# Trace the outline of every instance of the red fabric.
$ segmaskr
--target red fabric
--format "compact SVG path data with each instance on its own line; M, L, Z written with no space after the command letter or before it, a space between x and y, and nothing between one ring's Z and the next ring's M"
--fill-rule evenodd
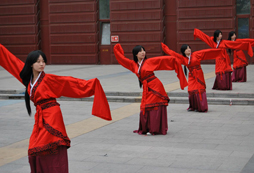
M247 38L241 39L240 40L239 38L235 40L241 42L246 42L251 44L252 47L254 47L254 39Z
M246 66L238 68L237 68L233 70L232 77L231 76L232 82L246 82L247 80L246 70Z
M232 75L232 82L245 82L247 81L246 74L246 67L248 64L246 57L243 51L241 50L233 50L233 55L234 59L233 64L233 70L234 68ZM254 44L254 39L236 39L236 42L245 42L250 43L253 48Z
M31 173L68 173L68 158L67 149L65 146L61 146L59 147L58 148L58 152L57 154L38 156L28 156L30 166L31 170Z
M225 49L247 50L249 55L252 56L253 56L253 52L251 46L251 44L246 42L240 42L225 40L221 40L221 41L218 47L219 49L223 49L224 51L224 58L222 55L221 57L216 59L216 68L215 70L217 75L218 73L221 74L227 72L232 72L231 66L230 59ZM194 29L194 39L199 38L212 48L216 48L218 44L213 41L213 37L210 37L201 31L197 29Z
M233 50L233 55L234 59L233 66L234 69L246 66L248 65L248 63L244 53L242 50ZM254 39L236 39L236 43L237 42L243 43L242 42L250 43L253 48L254 44Z
M24 64L21 60L17 58L2 45L0 43L0 65L4 68L22 83L22 79L20 77L20 73L23 68Z
M244 53L242 52L244 51L239 50L235 50L233 51L234 55L234 60L233 67L234 69L246 66L248 65L248 63ZM236 39L236 42L241 42L239 43L245 42L250 43L253 48L254 46L254 39Z
M30 98L36 106L35 122L33 131L30 138L28 154L31 155L44 154L49 151L54 153L54 149L58 146L63 145L69 147L70 145L70 140L67 135L61 111L59 105L51 98L58 98L62 96L78 98L89 97L94 95L94 101L92 110L92 114L106 120L111 120L111 115L107 99L100 83L98 79L84 80L71 77L63 76L59 76L51 74L46 74L42 72L37 82L33 88ZM22 62L1 45L0 47L0 59L1 65L8 71L21 81L19 74L25 64ZM30 85L28 85L28 93L30 93Z
M234 60L233 63L233 69L240 68L248 65L248 63L244 53L242 50L234 50L233 53Z
M180 59L182 64L186 66L189 70L188 85L188 90L189 92L194 91L198 91L198 92L202 101L201 92L203 89L205 92L206 86L205 81L202 69L200 64L202 60L215 59L220 57L223 56L224 51L219 49L209 49L197 51L191 54L190 63L188 58L175 52L174 51L169 49L165 44L161 43L162 47L162 49L166 54L174 56Z
M153 72L157 70L175 70L180 81L180 85L182 89L187 86L187 82L182 69L180 61L175 58L176 57L165 56L150 58L146 60L144 60L138 74L138 64L134 61L129 59L124 56L124 52L120 44L116 44L114 47L114 53L117 60L119 64L128 69L137 75L137 76L143 84L143 92L141 104L141 110L149 109L163 105L168 105L169 98L168 97L163 85L159 79L154 76Z
M168 128L167 117L167 110L166 106L159 106L157 110L146 111L144 115L142 111L140 113L139 129L132 132L142 134L147 134L147 132L151 133L153 135L159 134L166 135L167 133Z

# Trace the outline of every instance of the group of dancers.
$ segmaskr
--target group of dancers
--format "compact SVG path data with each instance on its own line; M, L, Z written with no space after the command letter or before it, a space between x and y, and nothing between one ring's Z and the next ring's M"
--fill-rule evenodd
M189 106L188 111L208 112L208 107L206 93L206 85L203 72L200 64L202 60L215 59L216 63L215 67L216 77L213 88L219 90L232 90L232 82L246 82L246 67L248 63L242 50L247 50L249 55L253 56L252 46L254 45L254 39L236 39L236 32L230 32L228 40L222 40L222 31L215 30L213 38L208 36L198 29L194 29L194 39L199 38L210 46L211 49L196 51L192 53L190 45L185 44L181 46L181 55L168 48L165 44L161 43L162 49L168 56L163 56L148 58L146 56L145 48L140 45L133 47L133 61L124 56L124 52L120 44L114 45L114 54L119 64L136 74L139 80L139 84L143 89L140 111L139 129L134 131L134 133L148 135L167 134L168 127L167 116L167 107L170 100L160 80L154 75L154 71L161 70L175 70L182 90L188 85L189 101ZM54 74L46 74L44 70L47 60L45 54L39 50L33 51L29 53L24 63L0 44L0 65L4 68L22 83L26 87L25 98L26 107L29 115L31 114L30 100L34 103L36 110L34 117L35 121L33 130L29 142L28 155L30 167L32 173L42 172L53 173L68 173L68 161L67 150L70 146L70 140L67 135L65 128L60 106L56 99L62 96L72 97L77 98L94 96L92 114L106 120L112 120L109 105L103 89L98 79L84 80L71 77L52 75ZM182 65L186 66L189 70L188 79L188 83L182 69ZM234 70L232 75L230 59L228 54L233 54L234 58L233 68Z
M254 39L236 39L236 33L232 31L229 34L228 40L222 40L222 33L220 30L216 30L213 37L210 37L198 29L194 29L194 39L198 38L208 44L212 48L193 52L191 52L191 46L187 44L183 44L181 47L181 55L170 49L163 43L161 43L162 49L168 56L155 57L147 59L146 56L145 48L141 46L134 47L133 52L133 57L134 61L129 59L124 56L124 52L120 44L116 44L114 47L114 54L119 64L136 74L141 84L143 84L143 91L140 109L141 109L140 114L139 129L134 131L135 132L141 134L153 134L151 135L161 134L165 135L167 132L167 112L165 108L168 104L169 99L159 79L154 75L154 71L159 70L175 70L180 82L181 90L188 85L189 103L188 111L207 112L208 108L206 92L206 85L203 72L201 66L201 61L204 60L215 59L215 70L216 76L213 89L220 90L232 90L232 82L246 82L246 67L248 64L245 55L242 50L246 50L251 58L253 56L253 52L252 48L254 44ZM181 64L188 68L189 72L188 77L188 82L186 81ZM234 59L233 70L232 70L229 54L233 54Z

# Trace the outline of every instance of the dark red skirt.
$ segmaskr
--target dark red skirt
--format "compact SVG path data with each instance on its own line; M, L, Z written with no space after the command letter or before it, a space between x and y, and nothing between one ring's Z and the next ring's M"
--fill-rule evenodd
M146 111L144 115L143 116L143 111L140 112L140 114L139 129L132 132L142 134L147 134L148 132L153 135L159 134L166 135L167 133L168 128L167 115L167 107L165 106L159 106L157 110L154 110Z
M31 170L31 173L68 173L68 162L67 147L65 146L62 146L58 147L58 153L56 154L45 155L37 156L28 156L30 166Z
M216 74L216 76L213 88L211 89L220 90L232 90L232 83L231 76L231 72L226 72L222 74L222 79L220 74Z
M246 82L247 80L246 66L238 68L237 68L233 70L232 77L232 82Z
M189 94L189 106L188 110L202 112L206 112L208 111L208 107L207 100L206 92L202 92L204 93L201 93L202 101L199 95L199 93Z

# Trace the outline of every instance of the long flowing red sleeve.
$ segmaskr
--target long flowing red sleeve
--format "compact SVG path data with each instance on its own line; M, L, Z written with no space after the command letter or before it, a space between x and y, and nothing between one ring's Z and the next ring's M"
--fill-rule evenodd
M49 90L51 90L52 97L57 98L61 97L62 96L78 98L89 97L93 95L94 95L94 99L93 103L92 114L103 119L108 120L112 120L109 105L106 96L102 87L99 80L96 78L88 80L84 80L76 78L63 76L59 76L50 74L46 79L45 77L45 81L50 88ZM47 88L45 88L45 92L47 92Z
M184 88L189 85L188 84L184 75L181 64L181 60L179 60L175 57L171 56L159 56L161 57L156 57L150 58L146 61L147 65L147 71L167 70L175 70L175 71L180 82L180 85L181 89L185 89Z
M2 45L0 43L0 65L10 73L22 83L22 79L20 77L20 73L24 66L24 63L10 52Z
M224 55L224 50L220 49L204 49L206 50L202 50L193 52L193 56L195 55L196 58L201 61L201 60L205 60L216 59L220 57L223 57Z
M135 73L135 69L137 68L137 63L136 65L135 61L129 59L124 56L124 52L120 44L116 44L114 47L114 53L117 60L119 64L126 68L134 73Z
M224 46L225 44L224 48L239 50L247 50L247 51L250 57L251 56L252 58L253 54L253 51L250 43L248 42L240 42L227 40L223 40Z
M254 39L247 38L243 39L238 39L240 38L236 39L236 41L242 42L246 42L251 44L252 47L254 47Z
M181 55L178 53L177 53L174 51L168 48L168 46L163 43L161 43L162 49L166 54L176 57L181 60L181 64L185 65L186 67L188 64L188 59L182 55Z
M194 30L194 41L197 37L198 38L204 42L209 46L212 48L216 48L216 44L213 40L213 37L210 37L204 33L200 30L196 28Z

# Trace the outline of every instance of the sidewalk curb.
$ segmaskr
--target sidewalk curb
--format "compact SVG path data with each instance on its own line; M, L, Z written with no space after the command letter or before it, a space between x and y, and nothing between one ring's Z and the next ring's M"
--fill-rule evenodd
M217 105L230 105L230 101L233 105L254 105L254 99L246 98L242 98L226 97L222 98L214 97L207 97L207 100L208 104ZM134 96L130 95L128 96L122 95L114 96L116 95L111 96L107 95L107 100L110 102L117 102L134 103L141 102L141 96ZM170 103L173 104L173 103L178 104L189 104L188 95L184 96L186 94L181 94L181 96L179 97L170 96ZM0 99L7 99L5 100L12 99L24 99L24 94L0 94ZM63 101L93 101L93 97L83 98L75 98L61 97L56 100Z

